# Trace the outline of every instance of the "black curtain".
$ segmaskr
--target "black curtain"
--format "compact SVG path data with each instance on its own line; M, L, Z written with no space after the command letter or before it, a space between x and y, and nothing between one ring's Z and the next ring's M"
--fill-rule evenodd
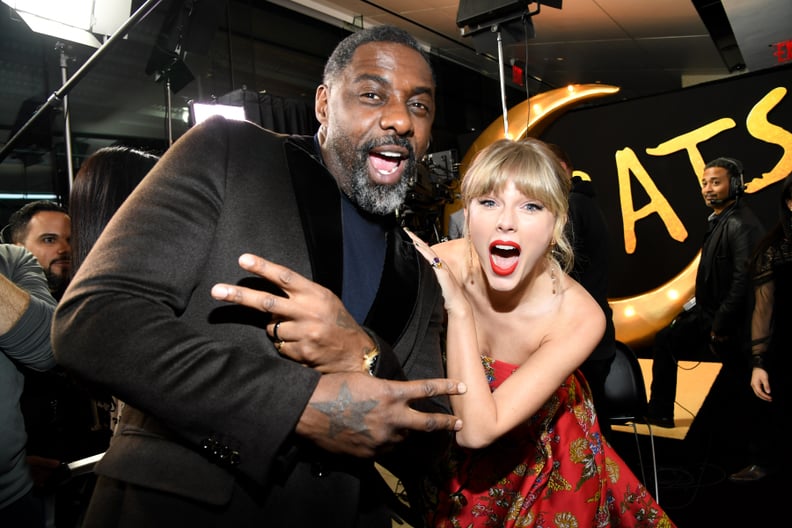
M315 117L313 100L309 102L303 99L285 97L264 93L259 95L258 99L260 115L260 124L264 127L277 132L296 134L313 135L318 129L319 125Z
M270 94L265 92L259 93L247 90L237 89L217 99L217 103L245 106L246 119L268 129L280 133L308 135L313 135L318 129L319 124L315 117L313 100L308 100L296 97L287 97Z

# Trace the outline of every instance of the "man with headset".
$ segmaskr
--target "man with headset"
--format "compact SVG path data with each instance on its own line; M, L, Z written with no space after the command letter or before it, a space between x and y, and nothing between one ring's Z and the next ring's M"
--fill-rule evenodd
M750 316L749 280L747 272L748 260L763 231L762 225L752 211L739 200L744 188L741 162L735 159L720 157L706 163L701 180L702 194L706 204L714 212L708 217L709 226L702 246L695 287L695 306L677 316L671 324L658 332L654 341L651 391L648 420L651 424L669 428L675 427L674 410L677 381L677 359L719 359L723 364L719 378L723 383L742 373L749 373L746 350Z

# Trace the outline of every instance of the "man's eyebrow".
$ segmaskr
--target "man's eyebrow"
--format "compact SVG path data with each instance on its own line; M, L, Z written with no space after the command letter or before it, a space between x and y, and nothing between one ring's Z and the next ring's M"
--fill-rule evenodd
M384 76L368 73L362 73L354 78L353 82L369 81L374 81L379 83L386 84L390 85L391 84Z
M391 86L392 82L385 77L376 74L368 73L362 73L353 79L353 82L372 81L386 85ZM431 84L427 86L418 86L413 89L413 95L418 95L425 94L434 95L434 88Z
M434 96L434 88L431 86L420 86L415 88L414 93L416 95L428 94L432 96Z

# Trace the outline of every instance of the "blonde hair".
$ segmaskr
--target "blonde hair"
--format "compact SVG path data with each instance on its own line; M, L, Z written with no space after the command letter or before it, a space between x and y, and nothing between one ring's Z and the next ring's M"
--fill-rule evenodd
M549 258L555 261L567 273L573 268L573 252L572 247L565 233L565 227L568 216L568 201L571 185L566 173L555 155L543 141L533 138L517 141L503 138L486 147L477 154L463 178L460 189L463 203L467 208L472 200L491 193L500 191L509 180L513 181L516 188L526 196L541 201L555 217L553 238L555 245L549 253Z

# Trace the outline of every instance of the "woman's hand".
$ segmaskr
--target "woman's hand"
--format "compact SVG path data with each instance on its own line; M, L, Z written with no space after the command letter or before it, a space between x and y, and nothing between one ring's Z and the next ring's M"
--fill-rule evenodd
M446 264L439 258L434 250L426 243L408 229L404 227L404 230L412 239L416 248L425 258L430 264L435 272L436 276L441 287L445 303L445 309L450 314L469 314L470 310L469 304L459 283L454 275Z
M768 372L764 369L759 367L754 367L752 370L751 386L756 396L761 399L768 402L772 402L772 399Z

